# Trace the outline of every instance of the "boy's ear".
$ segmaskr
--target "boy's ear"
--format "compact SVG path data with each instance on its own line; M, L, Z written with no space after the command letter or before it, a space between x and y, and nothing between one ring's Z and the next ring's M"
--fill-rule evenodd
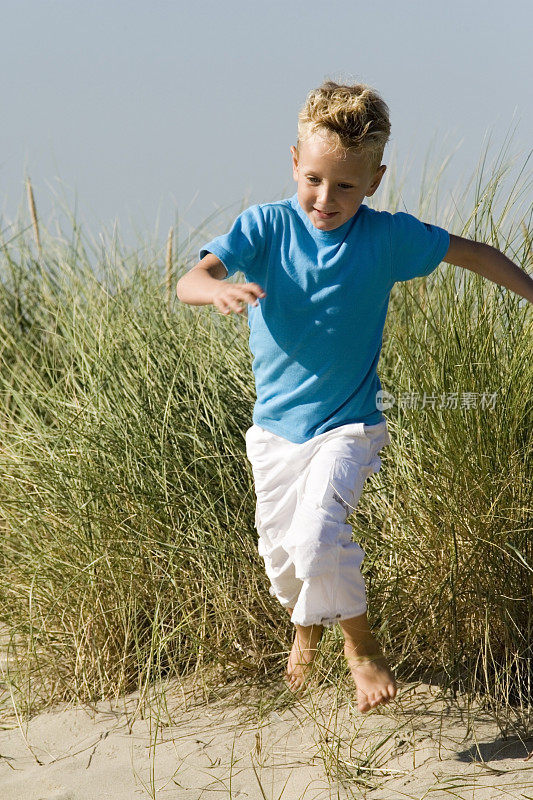
M292 155L293 175L294 179L298 181L298 172L297 174L298 166L298 154L296 149L294 146L290 146L290 151Z
M372 181L365 194L365 196L372 196L375 192L379 186L383 176L387 168L386 165L381 165L376 172L374 177Z

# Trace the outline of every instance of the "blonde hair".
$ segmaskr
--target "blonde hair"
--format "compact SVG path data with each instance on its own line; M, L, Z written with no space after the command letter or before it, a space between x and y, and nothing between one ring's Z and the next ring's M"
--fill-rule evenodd
M298 139L296 149L300 151L300 145L317 132L332 143L332 151L341 150L365 154L371 167L375 171L380 165L384 149L390 135L389 108L375 90L366 84L346 85L327 80L319 87L310 92L298 116Z

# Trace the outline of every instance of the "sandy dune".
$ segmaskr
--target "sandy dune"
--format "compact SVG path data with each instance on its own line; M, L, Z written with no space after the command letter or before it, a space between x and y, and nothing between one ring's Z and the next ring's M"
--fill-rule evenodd
M166 684L167 712L152 698L152 711L143 718L136 693L115 703L103 702L92 708L62 706L25 722L17 721L5 682L1 701L0 730L0 800L131 800L144 797L192 800L215 798L251 798L259 800L317 800L366 797L377 800L413 798L420 800L533 798L533 758L524 761L533 744L515 737L504 741L493 721L481 712L468 714L464 705L439 699L438 689L424 684L403 686L395 705L361 716L348 692L318 686L295 702L281 686L245 693L243 687L220 687L215 696L190 679Z

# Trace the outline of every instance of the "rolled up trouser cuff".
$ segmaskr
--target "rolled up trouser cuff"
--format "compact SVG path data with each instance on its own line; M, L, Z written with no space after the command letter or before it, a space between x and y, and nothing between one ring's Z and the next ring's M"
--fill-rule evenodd
M307 627L311 625L319 625L328 628L343 620L359 616L367 610L364 580L359 572L359 581L355 575L352 585L336 593L336 600L332 600L332 588L336 579L334 575L316 576L310 580L303 583L298 600L293 609L291 621L296 624ZM347 607L339 604L339 595L343 603L349 602L354 604ZM331 608L335 609L335 614L332 614ZM359 603L355 602L359 596Z

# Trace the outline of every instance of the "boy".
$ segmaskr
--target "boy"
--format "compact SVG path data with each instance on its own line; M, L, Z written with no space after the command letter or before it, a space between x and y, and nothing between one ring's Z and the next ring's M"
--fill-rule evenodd
M396 697L397 683L368 625L365 587L360 568L365 553L352 539L352 529L345 521L358 502L366 477L380 469L379 449L390 443L385 419L376 401L382 385L376 372L390 292L394 282L428 275L443 261L472 270L533 302L533 279L493 247L456 236L405 213L376 212L362 203L375 193L387 167L380 162L391 131L387 106L377 93L366 85L347 86L328 81L310 93L299 115L297 147L291 147L297 193L289 199L253 206L239 215L228 234L213 239L200 250L200 260L177 284L178 299L191 304L214 304L223 314L241 313L246 302L257 397L251 427L246 432L246 453L252 465L257 499L255 523L259 534L258 548L271 584L270 592L287 609L296 630L285 677L290 690L297 691L305 684L323 629L339 622L344 635L344 651L357 691L359 711L365 712ZM248 283L230 285L223 280L240 269Z

